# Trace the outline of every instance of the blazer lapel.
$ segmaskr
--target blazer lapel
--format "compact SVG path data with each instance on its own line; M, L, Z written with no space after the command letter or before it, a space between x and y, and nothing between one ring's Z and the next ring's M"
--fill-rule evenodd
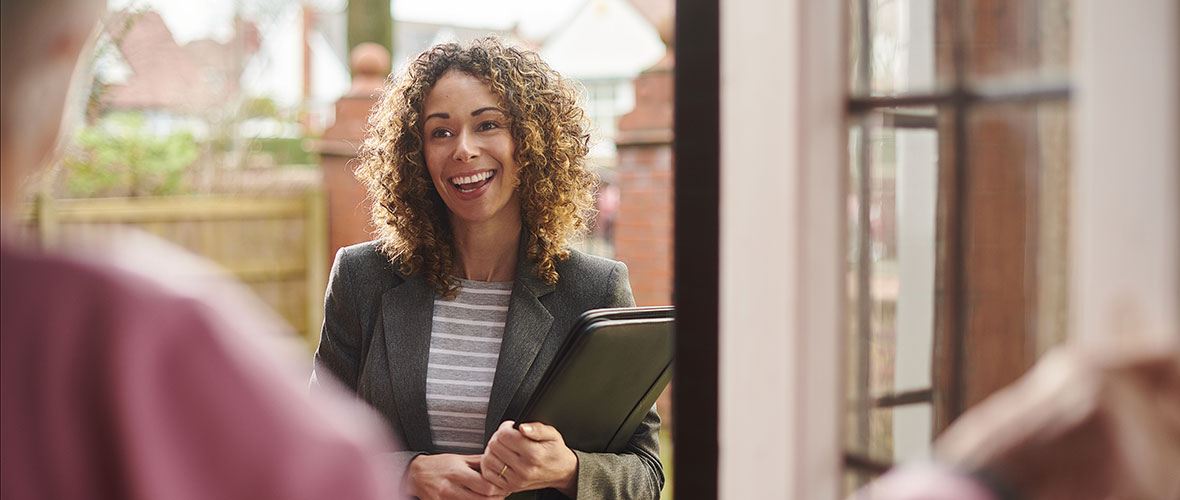
M402 426L407 448L413 450L434 450L429 424L425 392L433 309L434 289L423 277L422 272L411 276L402 276L405 281L384 293L382 297L382 306L386 345L396 407Z
M547 284L537 276L535 264L527 258L522 241L512 294L510 300L507 320L489 402L485 431L485 440L491 436L502 421L505 412L529 369L533 364L540 349L548 336L554 318L541 302L540 297L553 291L554 286Z

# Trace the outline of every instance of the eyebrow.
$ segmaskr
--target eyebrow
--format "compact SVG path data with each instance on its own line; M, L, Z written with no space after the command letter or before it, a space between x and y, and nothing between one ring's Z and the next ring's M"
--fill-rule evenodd
M503 113L505 112L499 108L492 106L481 108L476 110L471 113L471 116L477 116L485 112L489 111L493 111ZM430 119L433 118L449 119L450 115L447 113L440 112L438 113L434 113L427 115L423 121L423 124Z
M471 113L471 116L476 116L487 111L493 111L505 113L497 107L485 107L476 110Z

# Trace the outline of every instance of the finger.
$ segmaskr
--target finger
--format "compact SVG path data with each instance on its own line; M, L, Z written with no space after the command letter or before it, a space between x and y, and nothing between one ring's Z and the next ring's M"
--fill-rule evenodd
M552 441L561 440L561 434L554 427L537 422L531 422L529 423L521 424L519 428L520 432L526 437L534 441Z
M518 477L512 473L523 467L519 456L512 454L502 455L492 452L484 454L486 463L490 466L484 471L484 479L491 481L495 485L511 489L512 479Z
M509 490L511 483L508 477L511 470L505 462L488 452L484 457L483 462L484 466L481 473L484 480L504 490Z
M480 473L485 479L489 478L489 474L493 476L499 472L501 467L505 464L492 454L486 451L481 457L479 468Z
M452 485L452 487L441 498L461 500L496 500L504 498L505 494L483 494L473 490L462 484Z
M513 436L506 436L495 443L489 446L486 452L494 452L511 464L516 464L523 458L535 454L537 449L541 444L526 437L519 433Z
M479 455L467 455L461 456L468 467L475 471L481 471L481 462L483 458L483 454Z
M480 479L480 482L468 484L466 483L460 483L457 489L465 492L473 498L482 499L492 499L503 498L510 493L501 488Z
M467 469L459 471L454 477L454 480L464 487L476 494L483 496L494 496L507 494L506 490L484 478L485 472Z
M520 455L533 441L524 436L520 431L513 429L510 425L506 427L502 425L490 439L485 451L495 451L501 454L503 458L510 459L510 455Z

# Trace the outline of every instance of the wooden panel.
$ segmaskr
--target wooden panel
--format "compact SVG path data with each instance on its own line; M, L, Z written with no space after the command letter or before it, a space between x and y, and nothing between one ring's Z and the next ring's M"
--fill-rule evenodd
M26 231L38 238L44 247L54 247L61 232L84 233L100 232L111 226L131 226L162 238L209 260L244 282L312 346L318 338L319 324L322 318L322 301L326 279L326 220L323 194L317 187L304 194L258 197L224 196L186 196L151 198L112 198L53 200L41 198L23 210Z

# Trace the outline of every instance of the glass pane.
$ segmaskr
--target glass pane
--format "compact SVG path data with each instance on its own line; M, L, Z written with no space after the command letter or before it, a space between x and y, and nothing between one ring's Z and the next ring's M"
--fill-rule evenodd
M883 111L865 116L850 132L850 179L848 207L849 255L849 320L847 448L889 463L895 458L894 449L905 450L904 459L915 453L914 435L924 435L919 444L930 442L929 403L924 427L913 425L909 409L903 410L903 425L894 422L894 410L874 407L879 396L930 388L935 303L936 221L938 177L938 113L928 108ZM905 447L894 447L897 436L904 437Z
M903 462L926 459L930 456L933 433L933 408L930 403L902 406L889 409L880 409L879 412L891 412L892 435L893 439L892 460L896 462Z
M872 396L931 387L930 366L933 335L934 276L938 149L937 116L932 108L889 111L870 115L868 140L869 186L868 234L870 241L871 278L868 295L872 297L871 318L873 349L871 387Z
M964 37L967 41L967 76L973 83L991 80L1014 84L1028 84L1038 82L1063 82L1067 78L1070 65L1070 31L1072 4L1071 0L970 0L962 3L964 9L962 22L965 30Z
M909 92L930 92L941 85L935 70L936 49L945 51L947 44L935 42L935 0L850 0L851 65L850 70L853 79L851 87L855 95L885 95ZM871 50L869 57L864 58L865 48L861 41L867 36Z
M848 302L846 322L847 328L846 375L846 450L862 450L867 448L869 440L868 412L863 410L869 407L870 365L871 333L867 312L863 311L862 304L868 304L865 294L868 288L871 271L868 260L860 257L868 254L867 238L862 237L862 221L867 221L868 217L861 214L862 186L867 190L867 185L860 181L867 169L867 148L863 133L868 124L860 123L851 127L848 141L849 151L849 180L847 200L847 228L848 254L847 264Z
M862 8L868 3L861 0L848 0L849 24L848 35L849 45L848 63L849 87L853 95L862 95L867 94L868 83L865 65L867 60L861 59L864 52L864 41L868 38L864 30L866 17L862 13L866 11Z
M933 406L929 403L924 403L890 408L860 408L868 416L870 440L866 443L850 443L845 447L850 452L867 457L877 463L896 464L929 459L932 451L933 431Z
M1067 103L1044 103L1040 104L983 106L970 111L968 117L965 197L963 201L964 261L964 353L965 400L970 406L1020 376L1043 351L1063 340L1067 305L1068 255L1066 251L1069 172L1068 109Z
M841 490L841 498L847 497L861 487L866 484L872 479L872 475L867 473L846 468L842 475Z
M860 409L867 412L869 419L870 439L867 446L860 445L851 446L847 449L880 463L898 463L929 458L933 433L933 410L930 402L891 408L878 408Z

